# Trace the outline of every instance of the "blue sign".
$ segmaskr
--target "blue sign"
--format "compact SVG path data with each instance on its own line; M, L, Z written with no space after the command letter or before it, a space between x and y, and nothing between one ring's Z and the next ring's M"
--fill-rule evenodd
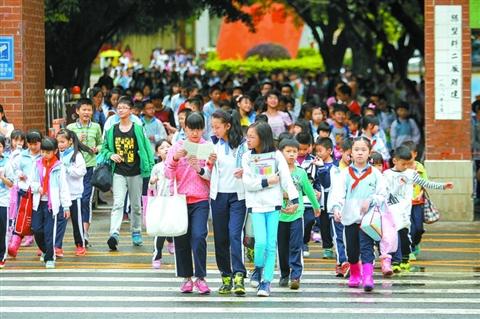
M0 36L0 80L14 80L14 41L13 36Z

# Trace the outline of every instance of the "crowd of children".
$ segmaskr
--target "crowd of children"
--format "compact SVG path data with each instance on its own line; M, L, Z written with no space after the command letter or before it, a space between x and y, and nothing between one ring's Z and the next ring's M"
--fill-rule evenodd
M260 88L261 95L256 98L246 95L240 87L223 101L221 96L224 92L220 86L211 85L208 97L199 96L195 86L174 87L172 93L161 99L159 95L143 96L139 90L132 96L120 96L121 88L105 94L93 89L92 100L83 97L76 104L77 121L58 131L54 138L44 136L37 130L12 130L6 138L0 138L0 267L4 267L7 254L16 257L24 236L14 231L16 211L9 203L18 204L29 192L33 194L32 232L45 268L55 268L55 261L63 256L62 244L68 218L72 220L76 256L85 256L89 243L89 227L92 220L92 198L96 191L92 186L92 174L97 163L109 162L112 168L114 200L108 244L109 250L117 250L120 242L120 227L124 213L130 211L132 245L142 246L141 195L169 195L176 186L179 194L186 194L189 226L186 234L175 238L154 237L152 268L161 269L163 245L166 239L169 253L175 254L176 275L184 278L180 290L184 293L211 293L206 279L208 221L210 212L212 217L216 262L223 282L218 293L244 295L247 272L244 261L243 236L246 223L252 224L254 236L254 268L250 276L250 285L258 289L257 296L270 296L277 255L280 271L279 286L300 289L304 259L310 256L309 244L311 240L322 242L323 259L336 259L335 275L349 279L348 285L369 291L374 288L373 275L376 242L360 227L364 214L386 202L394 216L398 234L398 250L380 260L384 276L409 269L409 260L416 259L423 230L423 188L450 189L454 184L429 182L422 164L415 161L420 135L416 122L408 118L408 104L400 103L396 110L397 116L381 101L370 100L362 106L352 98L352 91L346 83L340 84L327 105L311 102L298 106L276 90L271 82L264 82ZM199 159L185 151L186 143L212 143L214 152L206 159ZM294 88L282 84L282 93Z

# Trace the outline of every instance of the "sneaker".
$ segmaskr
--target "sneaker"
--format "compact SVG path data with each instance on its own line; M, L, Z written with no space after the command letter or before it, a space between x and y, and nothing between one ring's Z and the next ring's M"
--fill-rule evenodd
M336 277L340 277L338 278L344 277L343 274L342 270L341 265L337 264L335 267L335 271Z
M249 248L247 247L246 253L248 261L253 263L254 261L254 250L253 248Z
M0 269L3 269L5 266L5 261L0 261Z
M219 289L219 293L222 294L231 294L232 290L232 280L231 276L222 276L222 285Z
M46 254L45 253L41 253L40 258L39 257L40 262L44 262L44 259Z
M316 243L320 243L321 241L321 237L320 233L316 232L313 232L311 236L312 241Z
M54 269L55 267L55 261L51 260L47 261L45 264L45 268L50 269Z
M254 288L258 288L260 284L262 275L263 268L257 267L256 266L250 277L250 286Z
M293 290L298 290L300 287L300 279L292 279L290 283L290 289Z
M155 269L160 269L161 267L161 259L157 259L159 260L152 260L152 268Z
M194 284L191 278L186 278L182 284L181 288L180 286L180 291L183 293L192 293L193 291Z
M207 284L205 280L201 278L197 278L194 284L199 293L203 295L204 294L209 294L211 291Z
M417 259L417 255L416 257L415 252L414 254L413 252L409 254L409 261L416 261Z
M415 248L413 248L412 252L416 255L414 256L418 256L420 252L420 245L416 245L418 246L415 246Z
M341 271L343 275L344 278L348 277L350 272L350 263L348 262L343 262L341 266Z
M270 282L266 282L262 281L258 287L257 296L266 297L270 296Z
M409 272L410 270L410 263L408 262L404 262L400 263L400 265L401 271L405 272Z
M236 273L234 278L233 293L234 291L235 295L240 296L245 295L246 292L244 282L244 274L242 273Z
M309 248L308 244L304 244L303 247L303 257L309 257L310 255Z
M59 248L55 247L55 256L58 258L63 258L64 256L64 252L62 248Z
M133 232L132 235L132 244L135 246L142 246L143 244L143 240L140 232Z
M172 243L168 242L167 245L167 250L169 253L169 254L173 255L175 252L175 246L173 242Z
M89 241L89 235L86 231L84 235L85 248L87 248L91 247L91 243Z
M110 250L115 251L117 250L118 242L118 235L117 235L113 234L115 235L110 236L108 240L107 241L108 247L109 245Z
M393 270L391 264L391 258L382 258L381 261L381 270L383 274L384 277L391 277L393 274Z
M129 215L124 213L123 215L122 222L123 223L128 223L130 222L129 217Z
M279 286L282 287L288 287L289 285L289 280L288 276L286 277L281 277L279 281Z
M21 245L21 247L29 247L33 244L34 240L34 237L32 236L25 236Z
M325 249L324 250L323 255L323 259L332 259L334 258L334 254L332 249L331 248L327 248Z
M402 270L400 266L400 264L401 263L395 262L393 263L392 264L392 269L394 273L400 273Z
M86 251L85 247L79 246L77 246L75 252L75 256L84 256L86 255Z

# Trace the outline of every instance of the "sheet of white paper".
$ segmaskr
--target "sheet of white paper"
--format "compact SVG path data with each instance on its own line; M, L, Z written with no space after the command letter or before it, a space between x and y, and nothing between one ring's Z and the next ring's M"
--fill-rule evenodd
M214 148L212 143L199 144L190 142L191 141L186 140L183 145L188 154L187 156L196 156L198 159L203 160L207 160L210 155L210 154L214 152Z

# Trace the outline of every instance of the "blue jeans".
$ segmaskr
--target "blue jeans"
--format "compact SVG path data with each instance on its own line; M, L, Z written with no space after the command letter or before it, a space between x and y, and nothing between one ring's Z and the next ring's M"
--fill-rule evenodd
M271 282L273 278L276 254L277 238L279 219L279 211L271 211L273 212L261 213L251 213L255 241L254 252L254 263L255 267L264 268L264 282Z
M218 193L216 199L211 201L212 216L214 233L215 255L218 268L223 276L229 276L233 273L242 273L245 277L246 271L243 261L242 240L242 231L245 223L246 211L245 200L238 200L237 193Z

